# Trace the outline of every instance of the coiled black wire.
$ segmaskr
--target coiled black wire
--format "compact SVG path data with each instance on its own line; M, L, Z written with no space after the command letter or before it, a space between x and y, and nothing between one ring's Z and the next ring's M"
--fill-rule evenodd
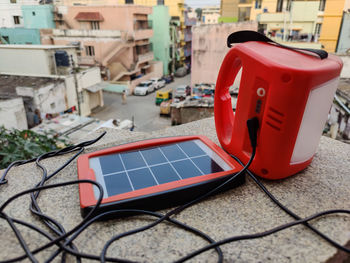
M114 242L122 238L151 228L164 221L171 223L178 227L197 235L207 241L209 245L197 250L178 260L175 262L183 262L200 254L210 249L214 249L218 255L218 262L223 262L223 255L219 246L228 243L242 240L260 238L299 224L303 224L320 236L332 245L350 254L349 249L339 244L325 235L308 223L309 221L322 216L335 213L341 213L350 214L350 210L328 210L302 219L280 203L266 188L248 168L254 158L256 149L253 144L252 155L248 163L244 166L242 162L234 156L233 158L242 165L243 169L212 190L188 203L178 207L165 214L142 210L131 209L113 210L98 215L94 214L100 205L103 195L103 189L97 182L89 180L78 180L56 184L48 185L44 185L47 181L56 175L67 166L80 154L84 151L84 147L93 144L102 138L106 133L102 133L98 138L65 148L57 151L53 151L32 159L17 161L11 164L5 171L0 180L0 185L7 182L6 176L11 168L17 166L35 161L37 166L41 169L43 175L41 181L32 188L17 194L5 201L0 208L0 218L6 220L16 236L25 254L16 258L0 261L6 263L15 262L27 258L32 262L38 262L34 255L52 246L57 246L57 250L51 254L45 262L50 262L62 252L61 262L66 262L66 253L75 256L77 262L81 262L82 258L95 260L113 262L135 262L126 259L106 257L109 246ZM274 228L264 232L254 234L237 236L215 242L211 237L199 230L171 218L171 216L179 213L192 205L201 201L214 193L234 179L246 171L249 175L273 202L296 220L292 222ZM76 184L82 183L89 183L97 186L99 190L100 195L96 205L83 220L70 231L66 232L62 225L53 218L50 217L42 212L37 202L42 190ZM159 218L151 223L142 227L122 233L113 237L107 242L99 255L95 255L79 252L77 247L72 243L76 238L93 223L102 218L111 214L123 213L126 212L134 212ZM30 193L31 199L30 211L38 217L55 235L50 234L34 225L18 219L9 217L4 211L7 205L19 197ZM35 231L47 238L49 242L31 252L15 224L19 224ZM46 168L39 162L44 159L73 152L77 152L54 172L48 176Z

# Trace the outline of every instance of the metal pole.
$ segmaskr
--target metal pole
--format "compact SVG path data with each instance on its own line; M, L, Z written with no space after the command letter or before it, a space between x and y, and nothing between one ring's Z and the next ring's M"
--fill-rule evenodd
M80 117L81 113L81 109L79 93L78 88L78 80L76 74L78 68L76 67L75 62L72 55L70 56L71 58L73 68L73 72L75 87L76 94L78 107L78 114Z

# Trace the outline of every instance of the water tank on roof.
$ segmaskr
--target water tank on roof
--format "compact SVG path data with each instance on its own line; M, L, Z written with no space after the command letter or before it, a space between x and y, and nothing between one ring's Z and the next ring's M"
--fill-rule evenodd
M69 67L70 65L69 56L67 52L63 50L57 50L59 51L55 51L55 54L56 66L61 67L59 66L65 67Z

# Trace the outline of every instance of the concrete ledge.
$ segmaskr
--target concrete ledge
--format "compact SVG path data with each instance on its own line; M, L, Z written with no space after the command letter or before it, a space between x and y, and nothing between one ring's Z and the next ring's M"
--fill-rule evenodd
M328 209L349 209L350 199L350 145L345 144L322 136L319 149L311 165L304 171L288 179L277 181L263 181L268 189L284 204L301 217L307 216ZM199 229L218 240L235 235L250 234L266 230L293 220L275 206L257 187L249 178L246 184L240 187L212 197L207 200L187 209L175 218ZM338 251L303 226L297 226L265 238L237 242L221 246L226 262L335 262ZM109 250L107 255L143 262L171 262L207 244L198 237L165 223L145 232L121 240L113 244ZM132 133L125 131L110 131L105 138L86 150L91 151L128 142L155 137L201 134L218 143L213 118L207 119L147 134L143 133ZM63 224L66 229L70 230L81 221L78 192L78 186L71 186L64 189L58 189L42 192L39 202L43 210ZM146 224L154 220L147 216L136 217L100 222L89 227L74 243L83 252L99 254L105 242L114 235ZM13 169L8 176L9 184L0 187L0 203L20 191L33 186L41 177L39 169L31 164ZM344 245L350 241L350 216L333 215L312 221L312 225ZM17 243L15 237L7 224L1 219L0 224L0 258L5 259L20 255L23 251ZM20 199L7 208L6 213L35 223L35 217L28 213L29 195ZM49 183L68 181L76 179L76 163L75 161ZM48 241L25 229L21 232L32 250ZM50 172L65 162L69 156L63 156L43 161ZM216 262L217 258L215 252L209 251L195 258L192 262ZM48 251L36 256L40 263L49 257ZM348 261L350 255L346 255Z

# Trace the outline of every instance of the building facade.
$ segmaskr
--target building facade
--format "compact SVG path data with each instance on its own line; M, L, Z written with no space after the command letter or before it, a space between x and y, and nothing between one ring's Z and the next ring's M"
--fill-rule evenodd
M52 90L51 93L60 88L58 84L48 88L44 85L39 85L40 81L48 79L54 82L62 82L65 88L64 93L65 111L74 107L80 115L87 116L91 114L91 110L99 106L103 106L103 97L102 90L104 85L101 81L100 69L98 67L86 68L77 68L77 63L78 57L76 53L76 48L71 46L39 45L0 45L0 71L2 75L20 76L23 80L24 77L32 77L37 79L31 82L35 84L17 85L20 87L26 87L39 89L43 88L43 91ZM63 103L57 103L51 107L52 102L47 105L41 110L47 111L41 113L52 113L51 110L62 112L62 107L55 108ZM40 93L33 92L33 99L35 94L39 97ZM4 90L8 85L0 87ZM41 100L39 99L33 102Z
M320 30L323 20L324 4L323 6L324 1L294 0L295 1L287 0L288 1L278 0L273 2L271 1L263 0L260 4L253 8L254 12L252 18L255 14L259 25L259 30L272 37L274 37L279 41L285 41L290 40L304 42L317 42Z
M221 0L220 10L220 14L221 16L219 20L219 22L228 23L237 22L239 13L238 10L238 5L241 0L225 0Z
M19 27L23 27L23 23L22 6L25 5L38 5L39 3L38 1L32 0L0 0L0 28L4 27L11 28Z
M54 29L52 38L55 45L75 44L80 50L78 57L80 65L95 66L99 66L102 70L104 78L114 81L131 81L135 87L139 82L154 76L155 76L152 65L154 56L150 39L153 35L153 31L148 21L148 16L153 12L151 7L132 5L121 5L117 6L62 6L57 8L55 15L57 29ZM162 71L156 74L162 76Z
M152 44L154 55L154 59L158 61L162 61L163 65L163 71L164 75L168 75L172 67L171 64L171 58L170 49L171 45L170 32L170 22L169 7L162 5L157 5L152 7L153 11L148 17L153 29L153 35L150 40Z
M0 91L0 126L3 126L8 129L20 129L20 130L29 128L28 127L27 120L23 100L21 97L17 96L8 96L2 97L1 94L1 89Z
M21 7L23 16L23 26L26 28L40 29L45 28L54 28L55 26L53 13L54 9L53 5L47 4L43 5L24 5Z
M202 8L202 13L201 22L204 24L216 24L219 22L220 12L220 6L206 6Z
M319 40L322 44L324 46L325 50L331 52L335 52L337 47L338 40L340 36L340 34L343 18L343 14L349 10L350 6L350 0L326 0L324 6L324 10L322 27L320 30L321 32Z
M234 32L244 30L251 30L256 31L258 27L257 23L254 21L246 21L248 22L230 23L225 23L214 25L207 25L195 26L193 27L192 44L192 56L191 79L191 85L206 83L215 84L222 61L229 50L227 46L227 36Z

